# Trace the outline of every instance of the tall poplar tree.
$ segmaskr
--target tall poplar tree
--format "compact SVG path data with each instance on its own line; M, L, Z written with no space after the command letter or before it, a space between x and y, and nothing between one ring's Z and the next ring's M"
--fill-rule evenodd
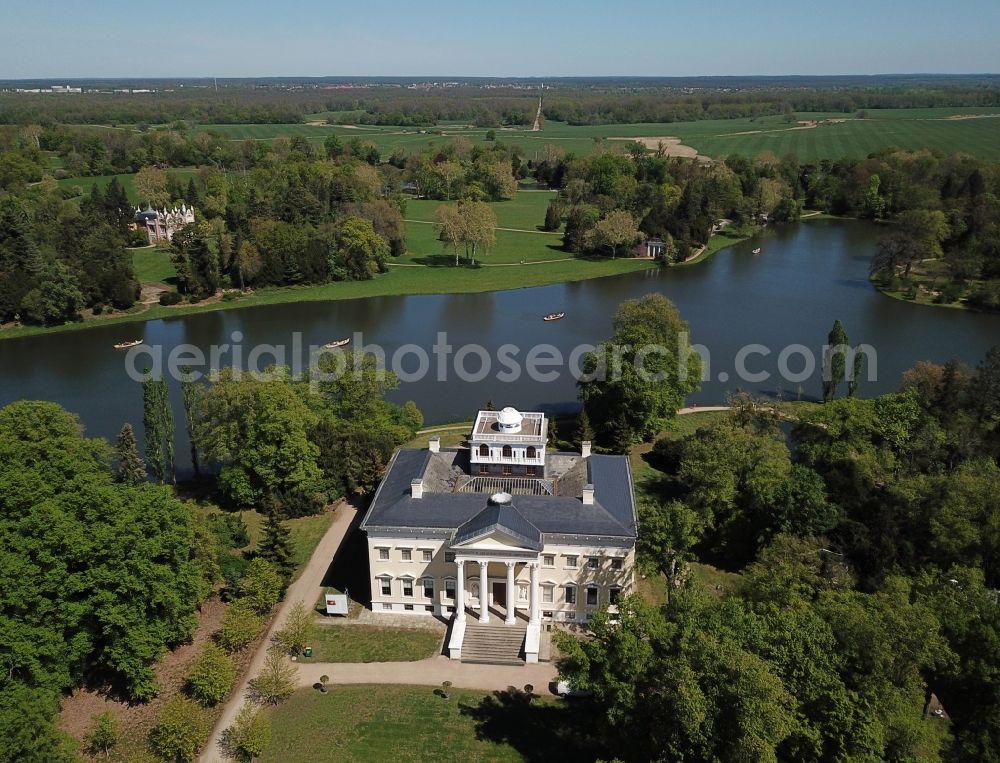
M159 402L159 389L157 381L152 378L148 370L142 383L143 397L143 412L144 444L145 456L154 477L158 482L163 483L165 475L164 464L164 451L162 421Z
M838 318L834 324L828 336L828 346L825 352L823 374L823 399L825 403L833 400L840 382L844 380L846 375L846 355L845 351L849 346L849 339L842 324Z
M184 367L182 369L181 389L185 418L186 430L190 446L190 454L195 476L200 477L199 457L195 434L195 409L198 401L203 391L194 379L189 367Z

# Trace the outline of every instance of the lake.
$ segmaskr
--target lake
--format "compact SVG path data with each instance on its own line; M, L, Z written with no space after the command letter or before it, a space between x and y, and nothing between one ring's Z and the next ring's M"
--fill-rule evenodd
M921 359L942 362L956 357L975 365L1000 338L1000 316L908 304L880 295L867 280L868 268L879 230L862 222L821 220L776 228L753 240L732 247L697 265L544 287L478 294L383 297L332 302L304 302L197 314L170 319L0 341L0 405L22 398L50 399L79 414L89 433L113 438L126 420L141 430L141 387L125 373L125 352L111 348L116 341L142 335L147 343L168 350L186 342L208 353L210 345L231 343L234 332L241 332L244 358L254 345L271 344L290 350L296 331L303 345L320 344L361 331L363 342L381 345L389 359L404 345L418 345L429 354L432 372L424 379L405 382L391 398L416 401L429 424L467 419L490 398L498 405L553 412L575 410L575 380L564 365L554 381L531 380L523 372L517 381L501 381L497 350L510 343L520 349L519 361L534 344L549 344L567 356L574 347L608 338L615 309L621 301L657 291L672 299L691 328L691 341L709 350L711 377L690 400L699 404L722 403L728 391L739 388L786 399L811 398L820 394L822 346L835 318L842 320L852 344L864 342L877 352L877 379L861 383L860 394L869 396L897 388L902 372ZM438 381L432 347L442 330L453 349L475 342L493 359L493 371L482 381L463 381L454 373L453 352L446 381ZM803 352L807 347L818 365L803 381L780 380L780 352L791 345L803 345L786 359L789 373L805 372ZM741 382L736 371L737 352L751 343L765 345L771 354L752 353L744 364L759 380ZM418 357L412 347L401 365L405 373L417 371ZM464 362L469 373L479 370L482 361L472 352ZM183 421L177 384L172 382L176 421ZM543 314L565 311L566 319L544 324ZM188 452L179 437L177 454Z

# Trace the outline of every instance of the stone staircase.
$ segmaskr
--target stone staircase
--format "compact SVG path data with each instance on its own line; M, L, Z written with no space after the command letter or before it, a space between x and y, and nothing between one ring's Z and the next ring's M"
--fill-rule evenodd
M520 621L510 626L502 624L483 624L470 618L467 622L461 653L461 662L468 663L510 665L525 665L522 657L526 631L526 627Z

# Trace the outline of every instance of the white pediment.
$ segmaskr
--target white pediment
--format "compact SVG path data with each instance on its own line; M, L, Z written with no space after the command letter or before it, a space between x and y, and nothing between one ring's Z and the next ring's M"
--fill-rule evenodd
M499 530L494 531L478 538L474 538L462 543L453 545L453 548L465 550L500 551L507 550L530 551L536 550L521 541Z

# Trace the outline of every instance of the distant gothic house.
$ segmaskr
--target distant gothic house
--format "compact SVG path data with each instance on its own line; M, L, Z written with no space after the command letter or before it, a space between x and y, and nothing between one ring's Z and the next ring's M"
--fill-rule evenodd
M185 225L195 222L194 209L183 204L179 208L156 210L149 208L143 211L136 207L134 222L135 230L145 230L150 244L154 244L171 241L175 232Z
M538 662L543 628L552 622L587 622L602 605L614 610L620 597L634 590L634 558L637 522L628 457L594 454L586 441L579 452L552 452L547 446L547 419L542 413L522 413L508 407L500 411L479 411L465 448L442 448L434 436L426 449L397 450L361 526L367 537L373 614L434 615L452 620L447 653L455 660L496 662Z

